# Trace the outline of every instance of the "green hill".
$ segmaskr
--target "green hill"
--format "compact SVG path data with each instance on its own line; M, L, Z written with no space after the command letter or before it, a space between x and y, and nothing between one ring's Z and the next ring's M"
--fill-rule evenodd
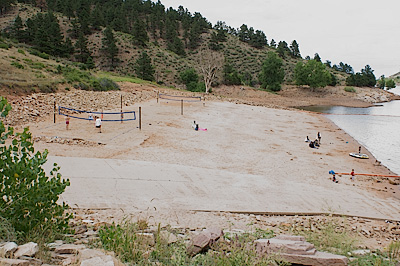
M87 69L91 72L102 71L110 71L123 76L137 76L135 69L137 60L144 51L149 55L154 69L154 81L163 85L184 88L180 80L180 73L193 67L201 77L201 58L204 51L210 51L222 59L215 63L217 70L213 86L224 83L224 66L229 65L240 79L239 83L257 87L263 61L267 58L267 52L272 51L278 53L283 60L286 84L294 84L294 69L297 62L304 60L299 53L293 57L293 48L282 40L275 45L273 39L269 42L263 32L244 25L239 29L234 29L220 22L213 27L200 13L192 14L182 7L177 10L167 9L159 2L136 0L116 1L84 0L72 0L62 1L48 0L46 1L17 1L2 9L3 14L0 20L0 27L2 34L0 45L2 84L3 88L21 88L26 92L38 90L44 91L53 90L57 87L68 87L79 81L67 78L60 68L76 68L78 72ZM104 29L107 27L113 28L113 34L118 52L111 64L110 55L104 47ZM331 67L329 71L334 73L339 83L343 84L348 74L338 71Z

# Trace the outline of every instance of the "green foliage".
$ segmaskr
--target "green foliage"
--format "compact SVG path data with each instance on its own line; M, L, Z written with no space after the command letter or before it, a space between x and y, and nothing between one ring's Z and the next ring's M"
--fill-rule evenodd
M305 63L301 62L297 63L294 71L296 83L298 85L308 85L311 89L318 88L322 88L328 85L331 81L331 77L330 72L326 70L326 66L321 62L314 60L310 60Z
M377 251L364 255L356 257L354 260L350 261L349 265L360 266L398 266L397 262L392 260L387 257L387 255L377 250Z
M19 69L24 69L24 66L18 62L17 61L13 61L12 60L11 65L14 66Z
M65 233L68 228L68 221L72 216L65 213L68 207L64 202L62 205L57 204L59 197L70 184L69 180L63 180L60 173L58 172L60 168L55 164L50 172L50 176L46 176L43 166L47 160L48 151L34 153L34 149L32 141L32 136L27 127L20 133L14 134L13 128L4 126L3 121L0 121L0 169L3 169L0 173L0 217L4 218L11 224L15 231L23 237L29 236L33 231L40 231L44 235L56 232L59 233ZM11 108L6 99L1 98L0 105L1 116L5 117ZM11 140L11 144L6 144L6 140Z
M356 93L356 91L354 87L352 87L346 86L344 89L344 91L354 93Z
M254 249L248 248L250 243L259 237L270 237L274 235L272 231L257 230L255 233L247 233L240 235L233 235L228 237L230 241L219 241L213 244L210 251L193 257L187 256L185 243L182 240L168 245L160 237L161 230L159 225L156 235L154 247L147 244L142 234L147 229L147 223L143 222L133 223L125 220L122 224L118 225L114 224L104 227L99 230L99 235L101 247L114 252L122 261L132 265L169 265L173 266L178 265L196 265L211 266L218 265L222 266L229 265L290 265L276 257L262 257L257 255Z
M111 67L114 67L114 63L119 50L115 42L115 38L111 28L107 27L104 31L104 37L102 40L102 46L103 44L102 50L104 51L111 62Z
M366 67L359 72L355 74L356 75L352 74L346 79L346 85L350 86L363 87L374 87L376 84L376 79L374 74L372 73L374 72L368 64Z
M21 49L18 49L18 53L25 55L25 51Z
M3 49L8 50L9 49L9 45L5 43L1 42L0 43L0 49Z
M30 49L29 52L31 54L47 60L51 57L47 54L43 52L39 52L38 50L34 49Z
M395 81L393 79L389 79L387 80L386 81L386 87L388 90L396 87Z
M379 80L378 80L377 84L380 89L384 89L386 84L385 77L383 74Z
M281 89L281 85L284 79L283 61L273 52L269 52L268 54L268 58L264 61L262 67L262 71L259 76L259 81L261 85L262 88L267 89L274 91L278 91Z
M154 81L154 74L155 72L153 67L151 64L151 59L147 53L146 52L142 52L141 56L136 60L135 65L135 72L138 77L142 79L150 81Z
M225 63L223 72L223 76L224 80L223 79L224 84L229 85L240 85L241 83L241 79L237 71L231 64L227 63Z

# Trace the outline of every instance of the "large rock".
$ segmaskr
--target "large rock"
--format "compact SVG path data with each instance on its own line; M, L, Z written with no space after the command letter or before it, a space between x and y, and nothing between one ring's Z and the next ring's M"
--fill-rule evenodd
M19 258L23 256L30 257L34 257L37 252L39 251L39 245L33 242L30 242L23 245L19 246L14 254L15 259L16 258Z
M196 236L192 239L187 247L187 253L191 256L193 256L201 252L204 252L211 246L209 245L213 243L223 236L223 232L221 229L217 228L211 228L205 230Z
M342 266L347 265L348 261L347 257L323 252L319 252L315 249L313 244L306 242L303 237L297 236L280 236L270 239L262 239L255 241L256 246L256 250L259 255L270 254L278 254L285 260L289 262L302 265L325 266Z
M0 265L3 266L29 266L30 264L31 263L27 260L13 259L0 258Z
M99 250L88 249L84 249L80 251L79 255L79 259L81 262L80 266L113 266L118 265L112 256L104 254L103 252Z
M17 250L18 246L15 242L7 242L5 243L0 245L0 257L11 257L12 254Z
M56 247L54 251L57 254L78 254L79 251L86 248L84 245L65 244L64 244L63 245Z

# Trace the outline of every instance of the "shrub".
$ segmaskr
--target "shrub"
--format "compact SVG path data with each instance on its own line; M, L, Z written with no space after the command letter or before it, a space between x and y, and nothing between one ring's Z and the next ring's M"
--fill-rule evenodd
M49 59L50 57L49 55L43 52L40 52L34 49L32 49L28 52L30 52L30 54L40 57L44 59Z
M18 53L25 55L25 51L21 49L18 49Z
M24 69L24 66L18 62L14 61L13 62L12 60L11 65L14 66L19 69Z
M62 205L57 204L59 197L70 184L69 180L63 180L59 172L59 168L55 163L48 177L42 167L47 160L48 151L34 153L34 149L32 141L32 136L27 127L22 132L14 134L14 129L11 127L6 128L1 120L0 123L0 170L0 210L0 216L7 220L18 235L23 238L28 237L36 232L40 232L44 236L57 233L65 233L68 228L68 222L71 217L71 215L65 213L68 207L64 202ZM1 116L5 117L12 108L2 96L0 99L0 108ZM5 143L8 139L12 140L8 147Z
M0 47L1 49L5 49L8 50L9 49L9 45L5 43L0 43Z
M100 87L102 91L116 90L120 90L120 89L119 85L110 79L106 78L102 78L98 80Z
M351 87L347 86L343 89L347 92L355 93L356 91L354 87Z

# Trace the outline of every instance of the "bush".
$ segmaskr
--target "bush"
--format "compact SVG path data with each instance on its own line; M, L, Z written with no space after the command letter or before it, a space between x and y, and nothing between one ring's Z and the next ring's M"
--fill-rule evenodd
M21 49L18 49L18 53L25 55L25 51Z
M102 91L116 90L120 90L120 89L119 85L110 79L106 78L102 78L98 80L100 87Z
M8 50L9 49L9 45L5 43L0 43L0 47L1 49L5 49Z
M34 149L32 141L32 136L27 127L22 132L14 134L14 129L11 127L6 128L1 120L0 122L0 169L3 169L0 173L0 216L7 220L19 237L26 238L38 231L44 236L67 232L69 220L72 216L65 213L68 207L64 202L62 205L57 204L59 197L70 184L69 180L63 180L59 172L59 168L55 163L50 173L48 177L42 167L47 160L48 151L34 153ZM5 117L11 109L5 98L1 97L0 102L0 108L1 116ZM8 147L5 140L12 140Z
M355 93L356 91L354 87L351 87L347 86L343 89L347 92Z
M24 69L24 66L18 62L14 61L13 62L12 60L11 65L14 66L19 69Z
M30 54L40 57L44 59L49 59L50 57L49 55L43 52L40 52L34 49L32 49L28 52L30 52Z

